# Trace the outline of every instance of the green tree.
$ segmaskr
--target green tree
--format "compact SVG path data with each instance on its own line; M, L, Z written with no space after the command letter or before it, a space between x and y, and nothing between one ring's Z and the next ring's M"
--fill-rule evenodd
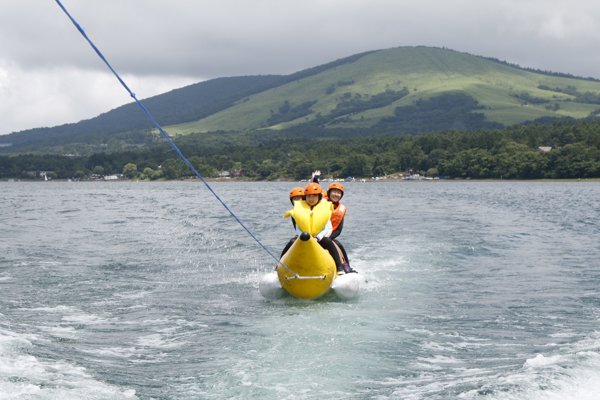
M370 165L370 158L364 154L353 153L348 156L345 167L342 171L343 175L355 177L361 177L370 176L371 172Z
M217 175L218 173L215 169L215 168L207 164L201 164L196 167L196 171L203 177L213 177Z
M179 175L179 171L178 164L179 166L179 161L174 159L168 159L162 163L161 171L162 171L164 177L168 179L176 179Z
M383 167L383 166L380 165L374 168L373 169L373 175L377 176L381 176L385 175L385 171Z
M245 175L248 176L255 176L257 173L257 171L260 166L254 159L250 159L252 160L247 161L242 164L242 169Z
M123 173L127 178L131 178L130 179L135 177L137 173L137 167L135 164L129 163L125 165L123 169Z
M269 160L264 160L263 162L257 170L257 174L258 172L262 177L267 178L271 175L271 179L273 179L272 175L278 173L280 169L279 165L275 163L273 163L271 159L267 159Z
M293 167L292 173L296 179L305 179L310 178L312 173L314 170L312 164L304 160L295 163Z
M427 175L428 177L437 176L439 175L439 172L437 168L431 168L427 170Z
M158 169L160 170L155 171L150 177L151 180L155 180L159 179L163 177L163 173L162 169Z
M143 174L147 176L147 177L151 177L154 172L155 171L151 168L148 167L143 170Z

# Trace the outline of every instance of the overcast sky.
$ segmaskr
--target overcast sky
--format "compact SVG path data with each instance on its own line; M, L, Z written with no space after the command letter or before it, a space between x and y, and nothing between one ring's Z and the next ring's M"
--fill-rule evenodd
M218 77L263 74L287 74L369 50L418 45L445 47L462 52L496 58L528 67L600 78L600 2L589 0L145 0L61 0L63 4L136 95L141 99L204 80ZM0 135L36 127L60 125L90 118L132 100L54 0L0 0Z

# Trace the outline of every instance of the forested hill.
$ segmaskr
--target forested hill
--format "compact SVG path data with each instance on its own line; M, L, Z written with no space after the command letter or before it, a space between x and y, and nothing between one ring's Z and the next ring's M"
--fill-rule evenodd
M193 134L173 139L197 171L204 177L216 177L223 171L234 171L249 180L308 179L314 170L321 170L324 178L365 177L396 175L412 168L421 175L487 179L600 178L600 121L561 121L548 126L539 124L517 125L502 130L452 131L412 136L348 137L344 139L325 139L303 138L273 139L259 145L249 144L254 140L243 140L258 132L241 132L231 137L235 142L224 146L211 144L210 136L220 137L232 135L228 133ZM183 179L194 174L167 143L157 143L142 149L126 150L80 157L69 157L48 154L38 155L0 156L0 179L43 180L42 171L50 178L96 179L100 176L122 173L139 180Z
M198 118L198 108L245 90L272 82L281 77L277 75L266 75L264 76L251 76L219 78L194 84L142 100L143 104L159 123L167 125L191 121ZM16 145L48 140L63 136L80 135L88 133L104 135L130 131L147 130L154 126L146 115L136 103L132 102L102 114L94 118L75 123L52 127L36 128L7 135L0 137L0 142ZM55 144L60 142L51 142Z
M284 76L278 75L265 75L217 78L188 86L142 100L144 106L161 126L167 126L199 120L231 107L252 95L273 89L348 63L351 63L373 52L365 52ZM139 140L147 132L155 126L136 103L132 102L91 119L55 127L36 128L7 135L0 136L0 144L11 144L11 147L0 147L0 152L46 151L53 146L59 146L76 143L80 143L87 147L107 143L113 136L120 140L127 138L129 142Z
M168 134L178 136L196 133L228 132L234 143L242 137L241 132L254 131L263 137L348 137L384 135L397 136L446 131L454 129L475 131L479 129L493 130L534 121L551 122L555 120L597 118L600 114L600 81L530 70L489 59L442 48L420 47L400 47L391 49L361 53L289 75L221 78L201 83L142 101ZM82 155L103 151L113 151L135 146L142 147L152 142L157 135L147 118L134 103L89 120L54 128L41 128L0 137L0 142L13 143L11 147L0 147L0 152L8 153L41 152Z

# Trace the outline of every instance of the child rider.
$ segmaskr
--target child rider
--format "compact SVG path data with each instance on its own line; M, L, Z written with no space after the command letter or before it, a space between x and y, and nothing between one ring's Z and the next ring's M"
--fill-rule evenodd
M295 201L302 201L304 198L304 189L300 187L295 187L297 188L292 189L289 196L291 202L293 206ZM297 235L291 239L285 247L282 252L279 258L283 257L283 256L295 241L298 237L298 235ZM295 231L296 229L296 223L293 217L291 217L294 229Z
M314 237L321 246L328 251L334 260L338 271L342 271L343 269L339 253L332 239L329 237L332 232L332 227L331 220L329 219L322 230L314 236ZM320 205L322 198L322 187L318 184L313 182L308 184L304 190L305 196L305 201L311 209L311 212L318 205ZM301 230L297 226L297 231Z

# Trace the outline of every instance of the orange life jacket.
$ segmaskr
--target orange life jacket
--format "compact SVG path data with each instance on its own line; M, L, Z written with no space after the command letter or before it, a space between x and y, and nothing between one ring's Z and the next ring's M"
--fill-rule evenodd
M339 203L338 203L337 207L335 207L333 212L331 216L332 230L332 232L336 231L344 217L347 210L347 209L343 204Z

